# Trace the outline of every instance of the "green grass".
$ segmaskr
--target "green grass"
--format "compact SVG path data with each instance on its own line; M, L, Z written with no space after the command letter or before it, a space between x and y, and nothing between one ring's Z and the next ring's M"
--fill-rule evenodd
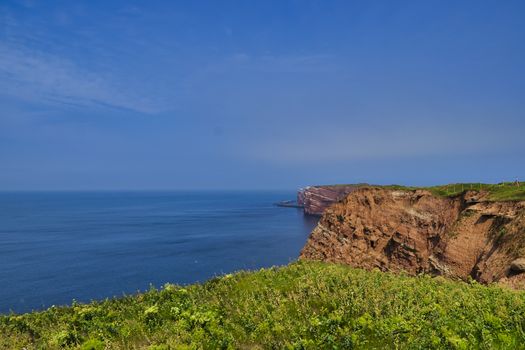
M276 349L429 349L434 348L525 349L525 293L472 283L457 282L425 276L413 277L376 272L369 272L335 264L299 262L282 268L267 269L254 272L242 272L213 279L206 283L183 287L168 285L159 290L152 289L146 293L84 305L76 304L69 307L54 307L45 311L18 315L0 316L0 349L54 349L63 348L98 349L257 349L261 348Z
M454 197L468 190L481 191L488 192L488 196L485 200L492 201L520 201L525 200L525 183L521 183L519 187L513 182L503 182L498 184L472 183L459 183L443 185L429 186L428 187L418 186L388 185L372 185L364 183L356 184L346 184L320 185L316 187L323 187L334 188L350 186L363 187L377 187L390 189L407 190L428 190L437 196L448 197Z
M469 183L460 183L426 187L414 187L397 185L377 186L386 188L404 190L417 190L419 189L428 190L437 196L450 197L456 196L468 190L481 191L488 192L488 196L486 199L490 201L518 201L525 200L525 183L523 183L518 186L514 183L508 182L497 184Z

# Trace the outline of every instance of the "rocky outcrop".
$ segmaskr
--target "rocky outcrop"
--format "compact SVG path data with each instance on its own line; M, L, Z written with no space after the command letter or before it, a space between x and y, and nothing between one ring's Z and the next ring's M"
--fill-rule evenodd
M513 261L512 262L510 266L511 271L518 273L522 273L525 272L525 258L519 258Z
M315 215L319 216L323 214L324 210L333 204L345 198L348 194L357 189L360 185L333 185L331 186L311 186L300 189L297 196L297 204L304 208L304 213L308 215Z
M405 271L411 274L428 273L464 279L473 278L484 283L499 282L514 286L525 283L525 276L512 267L512 262L525 256L525 202L484 202L483 193L469 191L453 198L438 197L425 190L404 191L370 187L355 189L345 198L327 209L302 250L300 258L349 264L353 266L370 269L377 268L384 271Z

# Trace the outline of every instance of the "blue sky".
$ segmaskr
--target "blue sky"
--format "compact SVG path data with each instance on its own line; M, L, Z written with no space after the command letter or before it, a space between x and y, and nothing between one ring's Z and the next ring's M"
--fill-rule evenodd
M367 182L423 185L461 181L497 182L525 177L525 1L56 1L1 1L0 5L0 190L176 189L290 189L310 184Z

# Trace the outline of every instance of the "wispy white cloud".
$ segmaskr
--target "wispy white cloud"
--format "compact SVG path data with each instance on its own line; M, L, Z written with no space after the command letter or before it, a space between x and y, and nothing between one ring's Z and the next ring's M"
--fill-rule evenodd
M293 79L299 74L320 74L337 71L341 66L336 57L328 54L308 53L254 53L240 49L239 53L225 52L210 45L178 45L176 37L168 36L163 32L153 34L134 30L146 23L155 22L157 17L166 20L160 13L148 14L133 6L125 7L112 17L111 25L101 28L88 25L77 25L76 19L86 17L82 9L67 7L50 11L45 20L41 17L23 16L0 6L0 96L8 96L34 103L68 106L122 108L144 113L154 113L178 109L186 103L200 103L204 94L217 103L228 99L223 92L233 86L232 90L241 90L255 86L264 86L267 73L283 74Z
M83 69L70 60L51 54L37 51L27 47L22 47L5 42L0 44L0 90L5 94L18 98L35 102L66 104L85 106L93 106L102 105L119 108L123 108L141 112L152 113L158 111L158 105L150 99L129 91L115 81L101 73L91 71Z
M104 107L125 109L145 113L156 113L169 108L164 98L158 94L149 92L139 84L130 84L128 77L116 73L103 64L89 64L89 60L76 60L66 54L73 48L77 50L82 44L78 42L56 42L56 38L42 30L46 23L24 21L14 16L6 9L0 7L0 18L2 25L0 32L0 95L14 98L33 103L87 107ZM85 43L91 52L103 60L107 55L106 48L94 46L90 43ZM71 21L66 11L54 13L53 20L62 26Z

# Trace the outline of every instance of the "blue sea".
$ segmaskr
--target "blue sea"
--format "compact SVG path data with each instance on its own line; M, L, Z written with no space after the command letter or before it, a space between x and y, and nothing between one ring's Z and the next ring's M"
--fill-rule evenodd
M285 264L296 259L310 232L316 224L316 219L304 216L300 209L275 207L277 201L295 198L295 192L253 192L0 192L0 313L27 311L71 303L73 299L82 302L133 293L148 289L150 284L159 287L168 282L180 284L202 282L214 276L242 269L254 269Z

